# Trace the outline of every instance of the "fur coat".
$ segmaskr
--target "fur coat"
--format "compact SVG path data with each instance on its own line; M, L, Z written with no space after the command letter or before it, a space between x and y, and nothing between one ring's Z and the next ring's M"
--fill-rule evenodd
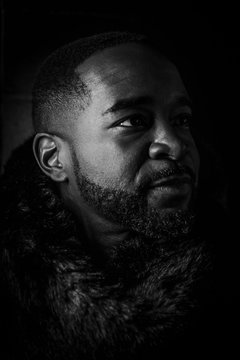
M173 244L164 245L134 237L130 246L119 245L106 256L99 248L92 249L87 244L83 230L74 217L63 205L53 182L40 171L32 155L31 139L14 152L1 179L1 239L0 246L1 328L2 332L1 359L49 360L104 359L167 359L179 356L191 358L232 352L238 340L233 325L237 315L237 298L235 294L237 273L234 264L231 239L225 240L228 232L224 230L225 218L216 206L208 206L198 213L199 222L190 238L182 239Z

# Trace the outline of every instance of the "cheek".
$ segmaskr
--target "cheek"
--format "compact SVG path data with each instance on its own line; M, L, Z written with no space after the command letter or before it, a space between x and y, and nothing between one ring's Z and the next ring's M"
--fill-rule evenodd
M187 147L187 151L185 159L186 165L190 166L193 171L194 171L196 178L196 186L198 182L199 171L200 163L200 159L199 152L197 148L196 144L192 135L190 131L183 131L185 132L181 132L180 135L179 135L182 141Z
M189 140L189 152L191 161L191 165L194 170L196 177L196 186L198 183L199 172L200 164L200 155L196 145L192 137L190 142Z
M189 153L191 157L193 162L194 168L198 167L199 161L199 153L193 136L191 132L189 131L185 132L183 132L180 134L180 138L181 138L183 143L187 146L188 152Z
M82 172L95 182L101 185L106 186L118 186L118 188L120 184L127 186L130 180L134 177L134 165L136 162L132 153L125 148L123 148L117 144L105 142L104 144L90 143L85 146L80 146L75 149L75 152L79 162Z

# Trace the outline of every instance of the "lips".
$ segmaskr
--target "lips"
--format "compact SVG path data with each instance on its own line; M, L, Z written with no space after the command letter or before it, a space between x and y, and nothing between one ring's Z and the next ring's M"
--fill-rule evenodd
M179 175L169 176L165 178L162 178L151 183L149 187L150 189L159 188L179 188L186 184L192 185L193 182L191 177L187 174L185 175Z

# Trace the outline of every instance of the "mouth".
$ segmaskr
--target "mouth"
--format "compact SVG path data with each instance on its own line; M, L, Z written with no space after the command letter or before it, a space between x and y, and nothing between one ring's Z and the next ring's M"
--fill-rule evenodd
M193 181L191 177L190 176L186 174L187 175L168 176L170 177L159 179L161 180L154 181L151 185L150 183L149 190L151 192L159 192L163 194L169 195L182 196L187 195L191 190L193 185Z
M163 178L153 182L154 183L150 184L150 188L163 187L178 187L183 185L186 184L192 185L193 182L191 177L190 176L186 174L186 175L169 176L165 178Z
M148 183L148 186L146 186L146 194L149 208L164 209L187 209L191 206L194 194L194 175L190 171L186 171L179 173L172 173L165 171L166 175L164 177L163 170L161 175L159 171L158 177L152 178L152 181Z

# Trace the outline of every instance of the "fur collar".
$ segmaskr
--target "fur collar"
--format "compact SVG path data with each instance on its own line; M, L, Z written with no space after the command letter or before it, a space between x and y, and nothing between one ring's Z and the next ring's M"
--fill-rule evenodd
M124 244L113 250L108 259L100 262L102 254L91 253L91 249L86 248L84 238L72 214L63 206L53 182L40 171L32 155L30 139L14 153L6 167L5 174L1 180L3 203L0 254L1 285L4 289L3 303L5 326L9 332L6 340L11 343L7 348L8 356L14 344L13 358L36 359L111 359L155 357L160 352L174 353L175 349L187 355L186 343L195 343L200 329L209 314L205 307L212 302L213 260L211 256L211 247L205 245L209 242L199 238L179 244L174 248L162 248L158 243L148 244L137 238L132 239L131 253L125 251Z

